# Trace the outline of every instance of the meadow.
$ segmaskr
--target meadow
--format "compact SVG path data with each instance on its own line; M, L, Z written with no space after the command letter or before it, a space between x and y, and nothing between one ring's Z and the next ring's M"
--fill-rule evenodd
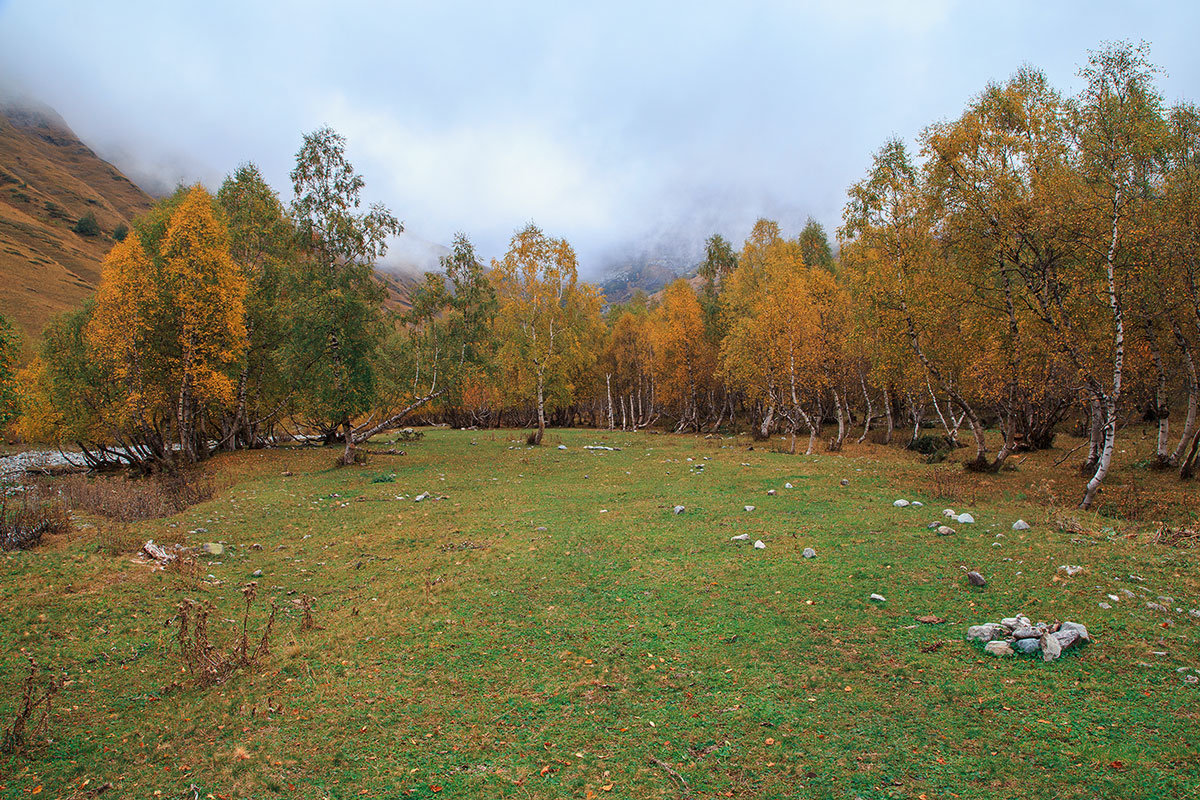
M1197 498L1172 477L1123 462L1095 514L1070 510L1080 486L1052 465L1075 444L1069 438L997 475L971 475L893 448L848 444L843 455L789 456L777 441L580 430L548 430L544 446L528 449L520 432L429 429L419 442L377 443L366 466L335 468L332 449L283 448L222 455L204 466L220 486L214 498L169 518L126 524L78 514L76 530L34 550L0 554L0 726L12 720L28 654L67 680L53 702L46 737L23 755L0 756L0 797L88 797L109 782L112 798L489 798L981 798L985 797L1182 798L1200 794L1200 686L1187 680L1200 666L1198 551L1157 542L1153 515L1196 528ZM215 687L196 688L180 670L177 606L186 598L213 602L212 634L222 648L238 636L245 582L258 581L249 634L262 630L273 597L280 608L262 663ZM1051 663L1028 657L994 658L964 639L966 627L1022 612L1037 619L1084 622L1095 640ZM221 555L197 553L195 570L158 569L133 555L145 539L168 544L224 544ZM949 506L976 519L943 537L928 528ZM303 595L314 597L313 629L302 631ZM970 587L963 568L986 575L987 587ZM730 541L743 532L766 548ZM895 508L899 497L925 506Z

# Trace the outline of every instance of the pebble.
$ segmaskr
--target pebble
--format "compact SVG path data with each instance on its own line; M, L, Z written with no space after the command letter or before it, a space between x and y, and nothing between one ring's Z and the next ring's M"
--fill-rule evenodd
M673 509L673 513L677 515L684 513L685 507L681 505L676 505Z
M967 578L970 583L975 586L980 587L986 586L986 580L978 571L969 571L967 574Z
M848 486L849 484L849 480L847 479L843 479L839 482L841 486Z
M567 450L567 446L562 444L561 444L557 446L557 450L563 451Z
M956 517L957 521L961 524L971 524L975 523L975 518L971 514L963 512Z
M761 540L756 540L753 545L755 549L765 549L766 547L765 543Z
M1101 602L1097 604L1101 608L1107 610L1111 610L1112 607L1111 604L1105 602Z
M948 526L942 525L936 528L937 534L941 536L947 536L955 534L957 532L953 529Z
M942 510L942 514L944 517L951 518L957 518L957 513L953 509L947 508Z
M731 541L749 541L749 535L745 533L737 535L731 537Z
M898 508L902 508L907 507L910 505L909 501L905 499L898 499L893 502L893 506Z
M1057 568L1059 572L1064 572L1068 577L1072 577L1082 571L1084 567L1077 565L1061 565Z
M1031 526L1026 522L1022 519L1018 519L1017 521L1012 524L1012 530L1017 531L1029 530Z
M755 506L751 505L747 505L743 507L746 512L751 512L755 510Z
M869 598L870 600L878 602L886 602L886 598L878 593L872 593Z
M794 488L792 484L790 482L786 482L783 488L790 489Z
M261 569L257 569L252 573L252 577L258 578L263 576L263 572Z
M770 496L775 496L777 493L775 489L771 489L767 491L767 495Z
M915 508L920 508L924 506L923 502L919 501L912 501L911 506Z
M815 550L810 547L804 549L802 554L804 558L815 558L817 554Z

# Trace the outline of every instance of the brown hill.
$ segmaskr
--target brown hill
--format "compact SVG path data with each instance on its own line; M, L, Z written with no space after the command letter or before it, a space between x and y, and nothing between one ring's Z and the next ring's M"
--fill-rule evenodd
M89 149L52 110L0 105L0 312L19 328L29 344L36 341L50 316L78 305L97 285L101 260L113 243L112 235L119 225L128 226L133 217L150 207L152 199L124 175ZM95 217L100 233L85 235L72 231L79 220L89 213Z

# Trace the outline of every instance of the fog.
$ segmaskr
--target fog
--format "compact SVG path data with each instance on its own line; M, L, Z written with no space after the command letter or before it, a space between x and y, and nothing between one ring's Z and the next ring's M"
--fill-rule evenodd
M890 135L913 140L928 123L955 115L990 80L1002 80L1026 63L1042 68L1066 92L1078 89L1077 67L1105 40L1146 39L1167 74L1160 84L1169 101L1199 98L1200 69L1193 41L1200 15L1194 2L1012 2L1001 4L859 2L634 3L576 4L393 3L343 2L72 3L49 0L0 0L0 91L30 96L53 107L87 143L152 192L199 180L215 186L242 161L255 161L286 201L291 195L287 174L303 133L327 123L349 139L348 156L366 179L366 200L385 202L407 227L390 261L430 267L457 230L467 233L485 258L502 254L513 231L530 221L575 244L585 275L594 278L639 254L667 252L693 258L712 231L741 242L757 216L775 217L793 235L811 215L835 232L849 184L864 174L874 150Z

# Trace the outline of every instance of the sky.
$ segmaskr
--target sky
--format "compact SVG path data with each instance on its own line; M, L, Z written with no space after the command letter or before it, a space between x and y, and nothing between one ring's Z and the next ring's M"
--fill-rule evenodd
M634 256L662 253L697 258L706 236L718 231L739 245L759 216L775 219L792 236L813 216L835 237L848 186L865 174L874 151L890 136L914 141L926 124L955 117L990 80L1004 80L1025 63L1043 69L1056 87L1074 94L1088 51L1112 40L1149 41L1166 101L1200 100L1200 2L1082 0L981 2L872 0L832 2L506 2L252 2L0 0L0 93L29 97L53 107L90 146L150 190L199 181L213 187L246 160L257 163L285 201L292 197L288 174L304 133L328 124L348 139L348 157L366 180L365 198L385 203L407 226L389 259L425 267L458 230L467 233L485 259L502 255L513 232L530 222L576 246L583 275L596 279Z

